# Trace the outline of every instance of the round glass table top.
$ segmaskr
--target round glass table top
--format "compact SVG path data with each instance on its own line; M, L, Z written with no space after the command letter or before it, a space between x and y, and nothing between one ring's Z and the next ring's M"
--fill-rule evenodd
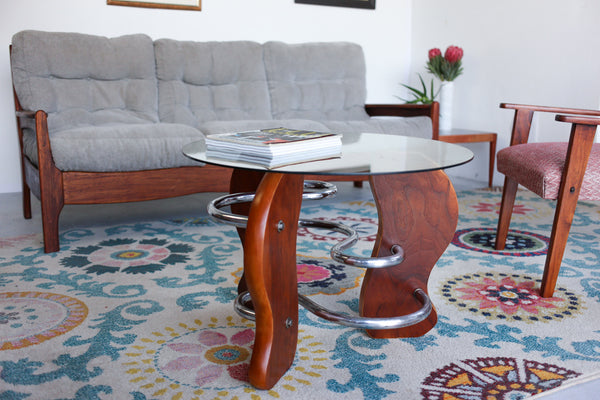
M315 174L324 175L368 175L406 173L444 169L460 165L469 162L474 156L470 150L458 145L434 140L388 134L366 133L344 133L342 137L342 151L340 157L300 163L269 169L257 164L219 159L206 156L206 147L203 141L194 142L184 146L183 153L192 159L209 164L241 169L287 173Z

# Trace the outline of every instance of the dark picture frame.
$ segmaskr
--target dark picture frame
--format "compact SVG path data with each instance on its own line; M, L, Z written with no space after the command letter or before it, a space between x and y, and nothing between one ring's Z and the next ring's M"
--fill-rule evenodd
M346 7L359 8L371 9L375 9L375 0L295 0L295 4L296 3L332 6Z
M163 0L165 1L157 0L144 1L142 0L107 0L107 4L110 5L127 6L149 8L162 8L167 9L188 10L201 11L201 0Z

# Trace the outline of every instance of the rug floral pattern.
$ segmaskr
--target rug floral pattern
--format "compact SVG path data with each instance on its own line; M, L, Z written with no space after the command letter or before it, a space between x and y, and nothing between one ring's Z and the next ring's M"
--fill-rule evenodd
M493 251L494 233L501 193L484 191L459 192L460 216L456 236L433 271L428 289L438 313L438 324L426 335L416 338L373 340L360 330L342 327L322 320L301 308L298 344L294 364L276 386L266 391L256 390L246 383L254 336L254 323L235 315L232 306L241 272L242 252L236 229L217 223L203 215L159 221L90 228L83 227L61 232L61 252L44 254L40 234L0 239L0 399L226 399L314 399L341 395L349 399L522 399L600 370L600 217L600 203L579 203L554 298L540 298L538 291L554 204L525 193L519 195L511 229L511 244L504 252ZM300 292L328 308L356 314L363 270L342 266L328 258L329 249L341 235L311 228L299 230L297 266ZM307 203L302 212L304 218L331 219L355 227L363 239L349 252L368 257L377 230L377 216L373 201Z

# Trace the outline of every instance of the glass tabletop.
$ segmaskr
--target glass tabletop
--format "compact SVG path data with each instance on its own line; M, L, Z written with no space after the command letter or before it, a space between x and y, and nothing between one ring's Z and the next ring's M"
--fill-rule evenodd
M206 157L206 147L203 141L193 142L183 147L183 154L195 160L210 164L233 168L288 173L331 175L368 175L406 173L436 170L454 167L468 162L475 156L469 149L455 144L427 139L388 134L366 133L344 133L342 139L342 152L340 157L323 160L299 163L270 169L254 164Z

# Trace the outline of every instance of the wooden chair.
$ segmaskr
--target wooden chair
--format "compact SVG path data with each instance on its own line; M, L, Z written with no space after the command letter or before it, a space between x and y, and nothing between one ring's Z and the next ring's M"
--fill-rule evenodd
M556 209L540 292L543 297L552 297L578 199L587 200L600 200L600 144L594 144L594 138L600 119L600 110L590 110L502 103L499 107L515 110L510 146L497 153L497 170L505 175L505 180L496 237L495 249L500 250L504 249L517 189L519 184L545 199L557 200ZM569 143L527 143L533 116L535 112L557 113L555 120L572 124Z

